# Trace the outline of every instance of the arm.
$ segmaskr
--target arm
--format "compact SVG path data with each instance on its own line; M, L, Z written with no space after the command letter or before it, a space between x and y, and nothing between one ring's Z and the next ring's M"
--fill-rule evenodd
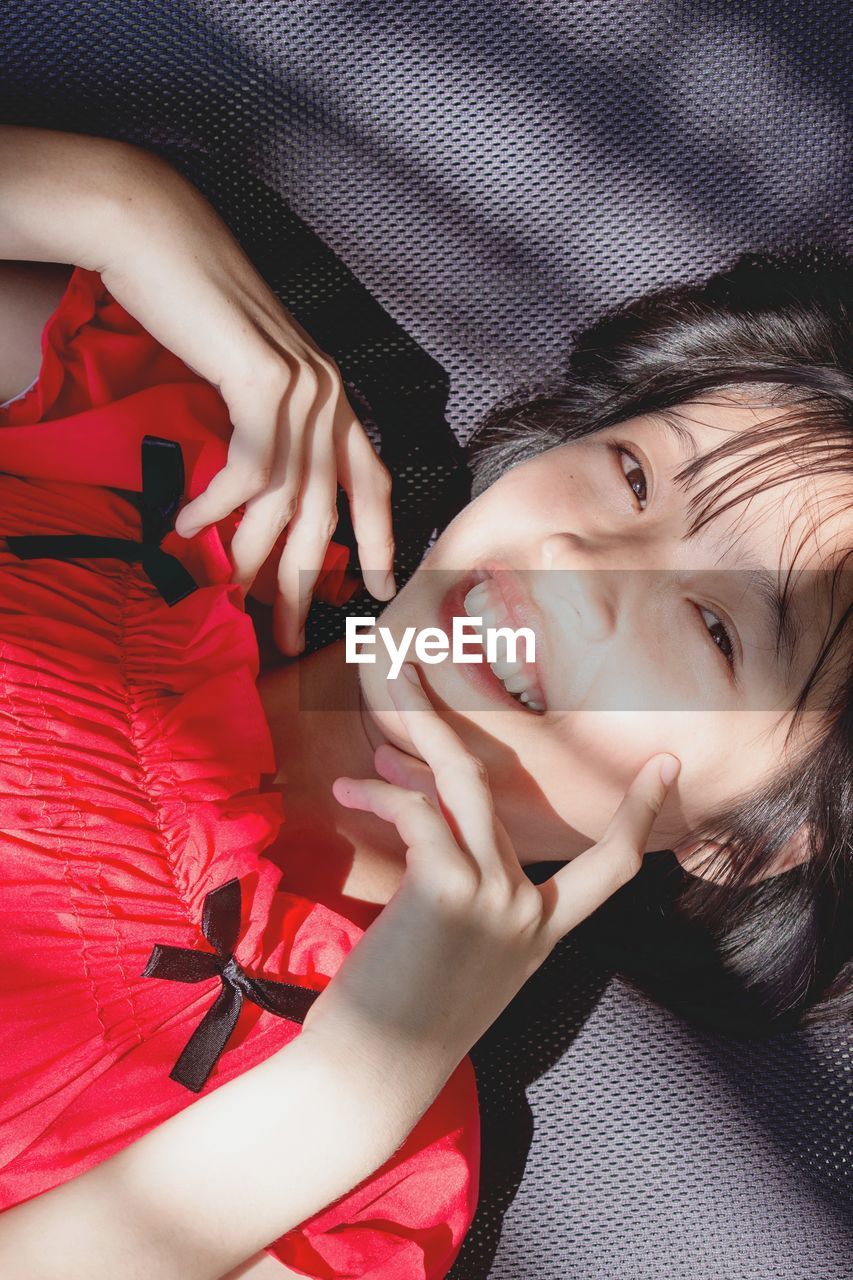
M20 127L0 127L0 258L39 262L70 262L98 272L112 295L160 342L222 393L233 427L226 466L177 516L177 533L188 537L246 505L230 548L235 579L247 592L284 528L289 534L280 561L274 615L276 639L287 652L299 652L302 627L337 518L337 484L347 491L366 587L380 600L394 595L390 478L348 402L338 368L282 306L208 202L177 171L156 156L110 140Z
M453 1069L455 1054L432 1056L431 1064L419 1053L356 1053L350 1045L334 1045L305 1029L297 1039L266 1061L205 1096L121 1152L76 1179L6 1212L0 1219L0 1272L9 1280L216 1280L255 1254L274 1239L344 1194L393 1154Z
M204 1097L120 1153L73 1181L9 1211L0 1222L0 1255L6 1280L216 1280L360 1181L393 1153L466 1053L562 937L638 871L651 828L679 765L656 757L641 770L601 840L538 888L527 880L495 811L484 768L432 708L416 676L388 683L391 697L421 758L434 773L436 797L384 780L336 779L337 800L394 824L408 851L405 876L395 895L309 1010L300 1036L278 1054ZM401 778L397 750L378 748L376 768Z
M0 128L0 173L2 177L2 199L0 203L0 257L11 260L72 263L98 272L108 264L121 232L116 220L134 199L134 190L145 178L145 169L154 159L124 144L108 140L22 127L4 126Z

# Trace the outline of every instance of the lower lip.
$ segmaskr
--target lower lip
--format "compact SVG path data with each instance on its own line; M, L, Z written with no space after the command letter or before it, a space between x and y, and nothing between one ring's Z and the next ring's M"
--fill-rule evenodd
M456 667L467 681L482 693L503 705L508 706L525 715L532 715L520 700L512 696L488 665L484 657L480 663L459 663ZM467 617L464 605L464 600L469 591L488 575L474 571L448 590L439 607L439 622L447 637L452 635L453 617Z

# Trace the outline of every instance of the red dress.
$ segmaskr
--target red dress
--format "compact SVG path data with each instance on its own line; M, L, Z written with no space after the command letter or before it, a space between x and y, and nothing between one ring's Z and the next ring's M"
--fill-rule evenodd
M157 447L183 459L186 498L197 496L223 464L230 425L219 394L155 342L107 293L96 274L77 269L44 332L41 378L27 394L0 412L0 539L0 609L0 1208L10 1207L87 1170L195 1100L272 1054L299 1033L299 1022L264 1005L264 991L286 997L322 989L361 934L359 926L324 905L287 892L287 874L262 855L284 820L279 796L260 791L260 775L274 769L272 743L255 686L258 646L225 552L234 519L187 541L167 531L158 550L149 526L143 555L138 506L110 489L141 492L146 456L157 508ZM393 1160L349 1194L268 1247L283 1263L307 1276L413 1280L445 1276L470 1222L476 1203L479 1129L473 1073L466 1058ZM231 1000L217 1031L225 1049L192 1067L182 1083L170 1075L201 1021ZM344 548L331 544L318 594L339 602L351 595ZM202 966L192 982L168 966ZM227 896L231 920L213 919ZM25 544L35 535L60 541Z

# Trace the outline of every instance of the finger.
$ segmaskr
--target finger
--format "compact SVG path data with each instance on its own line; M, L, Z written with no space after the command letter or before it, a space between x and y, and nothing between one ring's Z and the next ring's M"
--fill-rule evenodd
M277 570L277 591L273 613L273 631L276 642L285 653L296 654L304 647L304 626L314 591L337 521L336 493L337 489L335 462L329 448L329 414L321 408L308 440L303 489L295 516L291 520L288 535Z
M378 774L390 783L426 793L438 804L439 801L433 773L423 761L418 760L389 743L383 743L374 751L374 764Z
M295 442L304 432L320 387L320 377L312 356L290 351L269 354L255 362L251 377L220 387L233 424L226 465L211 481L206 490L183 509L176 520L175 531L188 538L208 525L224 518L241 505L287 478L295 493L299 492L300 480L295 461L303 451Z
M646 762L631 784L601 840L571 861L541 887L549 919L548 929L554 943L595 910L639 871L647 842L670 788L680 769L680 762L671 755L658 755Z
M226 464L213 478L205 490L181 510L175 522L175 528L179 535L189 539L202 529L224 518L268 486L275 461L275 432L274 427L278 405L259 414L250 426L239 428L235 425L229 445Z
M245 514L232 540L230 551L234 572L232 578L247 592L282 531L290 524L299 509L300 492L306 482L306 459L308 455L312 418L322 411L322 402L317 398L321 382L305 360L297 362L297 375L292 382L289 393L282 402L275 430L276 456L268 487L247 502Z
M507 835L495 812L487 772L483 763L468 750L453 729L445 723L432 707L421 684L417 670L411 663L404 663L399 679L386 682L396 709L400 715L413 746L432 771L440 803L463 847L473 855L484 869L500 864L505 868L518 868L518 861Z
M233 571L232 580L240 585L244 592L248 592L258 573L268 557L283 529L287 527L297 506L298 498L288 485L284 488L268 490L247 502L244 514L232 538L230 546L230 557ZM300 462L295 462L293 470L300 470Z
M407 849L430 850L437 861L445 862L449 859L458 864L460 859L468 857L458 846L446 822L427 794L408 790L381 780L340 777L333 782L332 789L335 799L345 807L372 813L395 826Z
M388 600L397 592L393 574L395 543L393 534L391 500L391 474L378 457L362 425L353 413L342 391L336 422L338 480L348 497L353 530L357 541L359 561L367 590L378 600ZM342 427L340 419L347 419Z

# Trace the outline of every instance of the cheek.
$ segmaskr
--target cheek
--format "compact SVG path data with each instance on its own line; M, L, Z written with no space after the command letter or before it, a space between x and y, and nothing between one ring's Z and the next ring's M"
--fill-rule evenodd
M671 793L654 829L680 835L691 830L712 810L761 785L781 763L778 727L772 724L769 713L754 714L743 712L667 713L586 711L567 716L546 738L544 734L508 764L498 784L522 798L532 802L533 783L553 815L590 839L599 839L641 767L656 753L669 752L680 758L682 768L676 788Z
M697 826L714 810L728 806L766 786L784 763L784 726L780 724L778 714L768 711L730 710L675 717L683 723L672 730L673 748L683 761L683 773L678 786L681 811L688 831Z
M511 468L459 513L443 531L423 563L433 568L468 568L488 554L499 553L501 558L511 561L533 541L542 537L549 529L559 528L566 515L567 499L574 478L564 445Z
M557 726L538 726L523 738L517 734L511 750L487 761L498 810L509 819L507 826L524 844L518 851L531 855L550 847L576 853L600 838L640 765L654 752L646 748L650 731L637 726L633 735L624 734L625 713L579 712L563 717Z
M534 754L530 767L542 777L542 788L556 812L567 822L590 838L599 838L641 765L654 753L655 732L648 716L602 711L580 711L565 717L552 741Z

